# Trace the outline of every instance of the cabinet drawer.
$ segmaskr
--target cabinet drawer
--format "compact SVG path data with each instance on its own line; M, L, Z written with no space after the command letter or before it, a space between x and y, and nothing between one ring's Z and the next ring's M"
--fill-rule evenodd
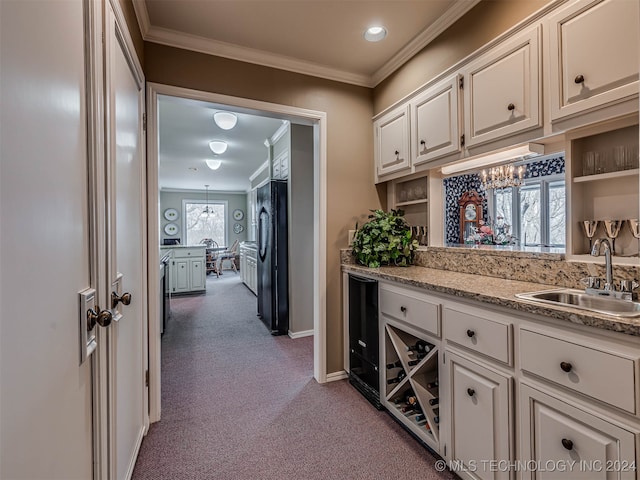
M178 248L174 249L174 258L183 258L204 257L205 255L205 247L200 248L198 247L196 248Z
M445 337L448 341L495 359L511 366L512 358L512 337L510 324L496 321L477 315L445 307L444 315Z
M636 361L630 358L563 340L536 332L522 329L520 333L521 370L531 373L575 391L594 398L632 413L636 413L635 382Z
M521 423L523 427L522 438L523 442L522 457L524 462L533 462L539 465L574 465L574 469L539 471L536 475L530 470L525 473L524 479L549 480L601 479L610 478L630 480L635 479L635 451L636 435L599 417L586 412L523 384L521 388L522 408Z
M438 337L440 336L440 304L431 302L423 298L421 298L419 294L408 291L399 291L384 285L380 287L380 294L379 303L381 313L400 320L417 327Z

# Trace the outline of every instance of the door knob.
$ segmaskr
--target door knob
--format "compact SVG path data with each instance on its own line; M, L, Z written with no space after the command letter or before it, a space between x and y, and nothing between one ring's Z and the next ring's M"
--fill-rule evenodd
M130 305L132 298L131 294L129 293L124 293L120 296L118 296L116 292L112 292L111 297L111 309L115 308L119 304L117 303L122 303L124 305Z
M103 327L106 327L110 325L113 319L112 314L109 310L101 310L100 307L96 306L95 309L91 309L87 310L87 331L92 331L96 324L97 324Z

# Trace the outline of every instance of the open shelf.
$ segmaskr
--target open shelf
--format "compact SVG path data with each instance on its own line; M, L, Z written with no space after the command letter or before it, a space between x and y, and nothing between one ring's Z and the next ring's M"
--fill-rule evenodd
M636 176L640 173L640 169L636 168L634 169L624 170L613 172L606 173L581 176L573 178L573 182L576 183L596 181L631 176Z
M386 323L384 327L384 372L382 376L386 387L383 402L390 413L403 425L427 444L438 450L439 443L438 364L439 347L428 337L410 329ZM402 371L406 375L398 382L388 384L388 380L395 380ZM410 350L415 347L419 350Z
M424 204L428 203L428 199L419 199L417 200L401 202L396 203L396 207L400 207L413 205L417 205Z

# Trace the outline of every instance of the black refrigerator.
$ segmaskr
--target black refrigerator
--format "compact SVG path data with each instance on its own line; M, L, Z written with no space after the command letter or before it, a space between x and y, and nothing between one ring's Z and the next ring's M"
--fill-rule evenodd
M287 209L287 182L283 180L272 180L257 190L258 231L258 260L257 264L258 278L258 315L273 335L287 334L289 325L288 298L288 232Z

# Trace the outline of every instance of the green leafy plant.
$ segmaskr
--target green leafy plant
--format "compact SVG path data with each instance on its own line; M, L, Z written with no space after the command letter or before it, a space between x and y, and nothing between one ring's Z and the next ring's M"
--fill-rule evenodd
M358 263L374 268L384 265L407 266L413 263L414 251L418 245L417 240L412 240L411 229L404 218L403 210L393 210L386 212L379 210L372 210L372 214L367 218L371 219L359 229L357 224L352 246L354 255Z

